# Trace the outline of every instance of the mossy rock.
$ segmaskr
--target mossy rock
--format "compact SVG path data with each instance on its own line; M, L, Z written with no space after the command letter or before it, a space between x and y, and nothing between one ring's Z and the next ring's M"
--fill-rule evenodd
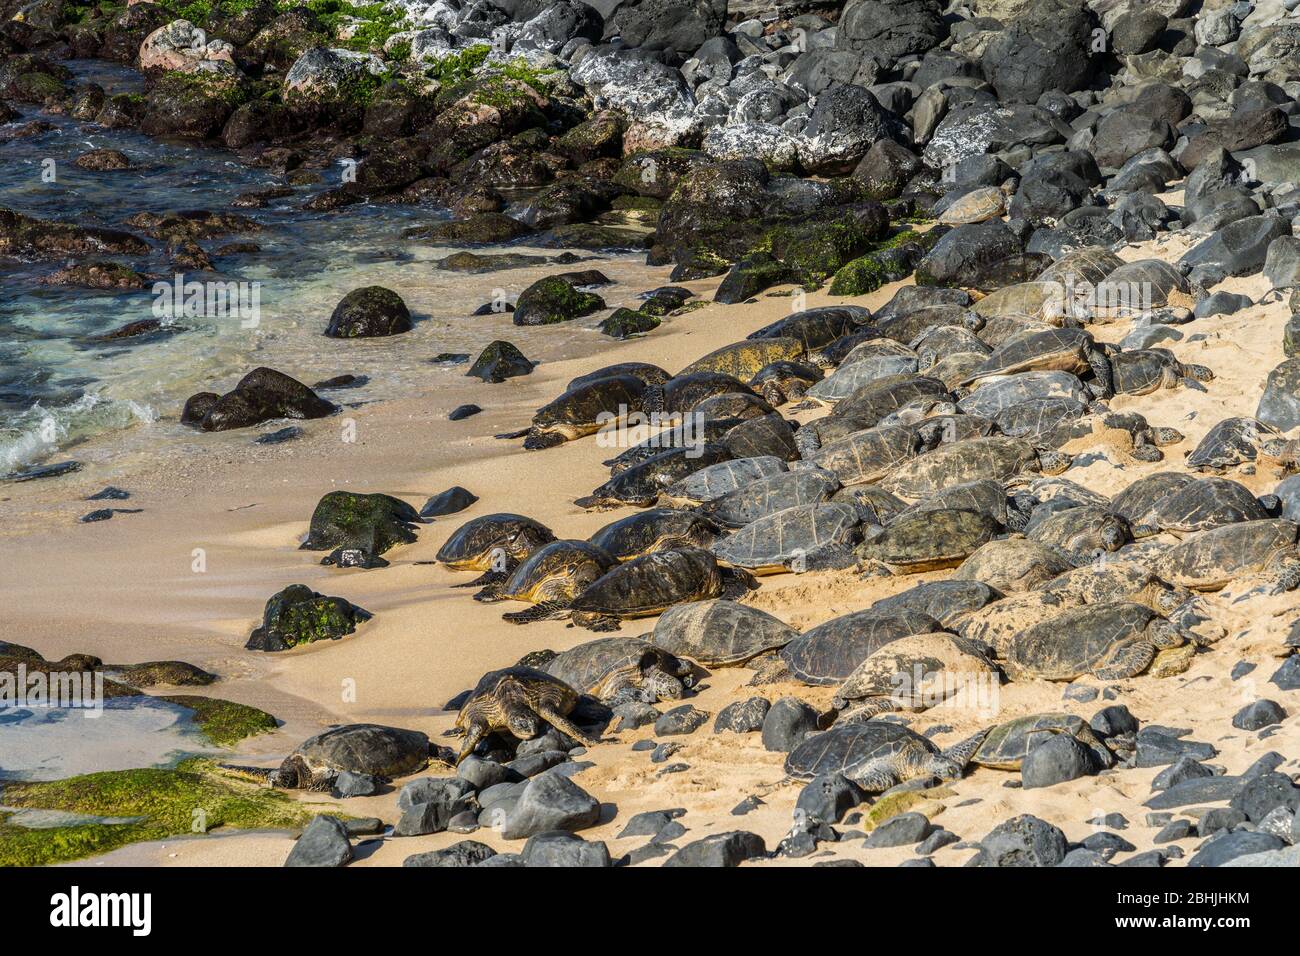
M303 585L290 585L270 598L265 607L262 625L253 631L246 645L246 649L275 652L322 640L336 640L355 631L357 623L368 619L370 614L342 598L324 596Z
M571 129L556 140L555 147L562 153L579 164L604 156L620 156L622 152L623 132L623 120L615 114L606 112L591 117Z
M513 318L514 325L532 326L558 323L594 313L605 307L605 302L600 296L578 288L561 276L549 276L536 281L521 293L517 300Z
M647 333L657 328L661 322L659 318L642 312L624 308L620 308L600 323L599 329L602 333L617 339L625 339L634 335Z
M419 522L418 511L405 502L384 494L361 494L335 490L322 497L312 516L307 540L300 547L304 550L328 551L337 548L358 549L378 556L398 544L415 542L414 526Z
M639 195L664 200L670 196L681 176L696 167L708 164L710 160L704 152L678 147L668 147L660 149L637 152L625 158L615 178L615 183Z
M111 668L122 682L133 687L150 687L159 685L182 686L208 686L217 680L216 675L188 663L179 661L154 661Z
M902 813L916 810L921 807L919 811L928 817L936 815L945 808L940 801L944 798L955 796L955 791L947 787L939 787L931 790L902 790L876 800L865 816L863 822L863 829L869 833L887 820Z
M4 805L9 809L40 809L131 821L123 823L96 823L29 830L9 821L8 815L0 815L0 866L31 866L52 864L104 853L132 843L158 840L228 828L254 830L295 830L304 826L319 810L259 784L223 772L207 760L189 760L172 769L149 768L95 773L47 782L7 782L4 787Z
M888 227L888 216L877 203L862 207L869 211L862 213L854 210L830 220L790 223L774 227L765 238L766 249L775 258L786 264L800 279L806 287L815 288L849 262L867 253Z
M902 280L913 272L917 263L933 243L927 234L919 234L909 230L904 230L891 238L876 244L871 252L848 263L835 273L829 291L831 295L856 296L868 294L875 291L885 284Z
M530 231L526 225L502 213L486 212L466 218L438 224L428 230L426 236L431 242L450 245L496 244L519 238Z
M760 252L734 263L715 293L714 301L723 304L740 304L772 286L799 280L799 273L767 253Z
M188 695L170 695L157 698L194 711L194 721L200 730L213 744L223 747L231 746L250 736L275 730L278 725L276 719L268 713L257 708L222 699Z
M209 138L217 135L235 109L249 97L249 91L244 83L234 78L211 74L171 72L163 75L148 94L141 126L143 132L151 136L175 136L191 138Z
M646 248L651 233L631 227L592 223L573 223L554 227L534 241L535 245L544 248L577 249L592 251L632 249L637 250Z
M338 304L332 314L325 332L326 336L336 338L385 337L410 331L412 327L410 312L404 301L396 292L381 286L367 286L350 291Z
M467 376L476 377L492 384L498 384L509 378L530 374L536 363L526 358L518 348L509 342L498 340L488 345L479 356L467 372Z

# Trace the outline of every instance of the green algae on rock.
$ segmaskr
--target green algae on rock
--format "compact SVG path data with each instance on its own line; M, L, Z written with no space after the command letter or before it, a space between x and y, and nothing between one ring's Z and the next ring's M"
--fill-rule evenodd
M157 698L194 711L194 721L204 736L217 746L230 746L250 736L271 731L277 727L277 721L273 716L257 708L218 698L212 698L189 695L170 695Z
M48 782L11 782L4 785L2 801L8 809L45 809L117 819L128 818L130 823L104 823L29 829L12 822L12 815L0 815L0 866L32 866L59 863L113 850L131 843L206 833L219 828L254 829L296 829L305 825L314 814L311 807L265 787L224 772L209 761L194 758L171 769L146 768L94 773Z
M661 321L658 317L626 308L619 308L601 323L599 328L602 333L617 339L625 339L635 335L652 331L660 325Z
M372 615L342 598L322 595L303 585L295 584L285 588L270 598L265 607L262 625L254 630L245 646L248 650L281 651L322 640L336 640L355 631L357 623L368 619Z
M308 536L301 546L302 550L332 550L336 548L356 549L379 555L396 545L415 542L414 525L420 521L417 510L407 503L385 494L361 494L335 490L322 497L312 515Z
M524 326L552 324L591 314L605 307L604 300L596 294L583 291L561 276L549 276L535 282L522 292L518 298L513 316L514 324Z

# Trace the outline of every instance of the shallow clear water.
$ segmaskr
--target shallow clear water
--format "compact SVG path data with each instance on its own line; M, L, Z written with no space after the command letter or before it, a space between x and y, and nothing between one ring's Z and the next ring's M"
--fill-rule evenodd
M364 388L331 395L335 401L370 401L437 386L440 376L463 375L465 369L429 364L438 352L477 352L492 339L508 337L534 358L593 348L597 317L542 329L517 329L506 316L469 317L473 310L502 291L509 299L549 269L526 268L473 276L445 272L431 263L455 250L401 238L404 230L447 218L445 209L370 203L323 213L300 208L312 194L337 183L342 168L321 171L326 183L302 188L262 209L229 209L235 195L284 183L269 171L242 165L230 153L186 143L159 142L129 130L110 130L26 108L19 124L38 117L54 124L52 131L6 143L0 170L0 204L29 215L116 228L138 211L229 210L259 222L258 231L200 241L210 254L225 243L251 241L261 247L259 253L213 256L218 275L187 273L186 280L213 278L255 283L261 311L255 329L236 316L177 318L182 333L133 342L99 343L88 340L129 322L154 316L153 289L121 293L40 285L40 279L65 263L0 261L0 472L59 456L87 438L123 429L160 447L194 437L175 422L185 398L200 390L225 391L256 365L270 365L308 383L347 372L370 376ZM369 284L385 285L401 293L417 321L413 332L386 339L342 342L322 336L333 306L350 290ZM600 290L611 307L629 301L652 282L640 255L598 256L582 267L601 267L617 284ZM96 81L110 93L137 90L141 79L133 70L94 61L70 62L78 81ZM119 171L82 171L72 161L92 147L124 151L136 168ZM118 259L144 273L171 281L174 273L159 242L147 257ZM42 181L43 160L55 160L55 182ZM514 246L511 251L556 255L556 251Z

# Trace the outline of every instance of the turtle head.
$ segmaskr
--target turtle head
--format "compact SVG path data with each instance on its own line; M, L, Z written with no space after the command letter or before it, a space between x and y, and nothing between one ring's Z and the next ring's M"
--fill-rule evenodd
M647 691L647 702L652 704L661 700L680 700L684 695L686 689L689 685L690 677L683 679L672 675L658 667L651 667L644 673L643 686Z
M538 450L557 446L565 442L564 436L557 431L548 430L538 426L530 428L523 442L523 447L528 450Z
M1099 537L1103 549L1108 552L1114 552L1120 549L1126 542L1126 535L1123 527L1117 523L1107 523L1100 532Z
M985 322L985 318L978 313L971 311L962 317L962 325L968 330L972 332L978 332L984 328Z
M540 735L542 731L543 721L531 709L523 707L509 707L504 715L507 728L513 736L521 740L531 740Z
M1152 643L1159 649L1167 649L1181 646L1189 641L1183 629L1168 620L1158 620L1153 622L1148 630L1148 636Z
M1054 450L1044 450L1039 452L1040 471L1045 475L1055 475L1060 474L1067 470L1073 463L1073 456L1067 453Z

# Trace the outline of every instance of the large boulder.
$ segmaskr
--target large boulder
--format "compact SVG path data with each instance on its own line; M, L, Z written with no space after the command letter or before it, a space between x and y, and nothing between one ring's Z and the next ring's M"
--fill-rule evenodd
M325 333L327 337L340 338L385 337L410 331L412 327L410 313L402 298L392 290L379 286L368 286L353 290L342 299L333 311Z
M838 26L836 47L878 58L889 66L901 57L912 54L922 54L936 47L947 37L948 28L943 16L943 5L936 0L851 0L846 4Z
M294 63L285 77L282 86L282 94L286 102L307 104L335 103L350 99L358 87L370 83L378 86L378 79L385 71L384 60L372 54L362 54L343 49L316 47L305 51Z
M653 54L639 55L634 51L601 47L587 52L570 71L570 78L585 89L599 106L617 111L628 121L623 143L624 153L680 145L691 145L700 135L700 121L696 114L695 97L680 72L653 58Z
M139 69L147 74L170 72L193 73L201 71L233 75L238 72L234 62L234 47L227 41L215 38L209 39L206 32L185 19L178 19L154 31L142 43L139 53Z
M985 77L1003 102L1036 103L1042 95L1050 90L1072 92L1085 88L1091 77L1095 20L1080 0L1038 0L1008 26L985 47L981 61Z
M816 104L799 140L798 155L802 165L809 173L834 175L850 173L876 142L895 137L899 130L899 123L871 92L862 87L846 84L834 87L818 96Z
M1288 431L1300 425L1300 359L1288 359L1280 364L1268 374L1264 391L1257 408L1255 418L1282 431Z
M622 0L604 28L606 38L619 37L630 47L688 55L694 52L706 41L721 34L727 15L727 0Z
M307 419L323 417L335 413L337 407L316 395L311 388L285 374L266 367L258 367L243 377L233 390L222 395L200 393L188 399L181 416L182 423L207 431L249 427L277 418Z

